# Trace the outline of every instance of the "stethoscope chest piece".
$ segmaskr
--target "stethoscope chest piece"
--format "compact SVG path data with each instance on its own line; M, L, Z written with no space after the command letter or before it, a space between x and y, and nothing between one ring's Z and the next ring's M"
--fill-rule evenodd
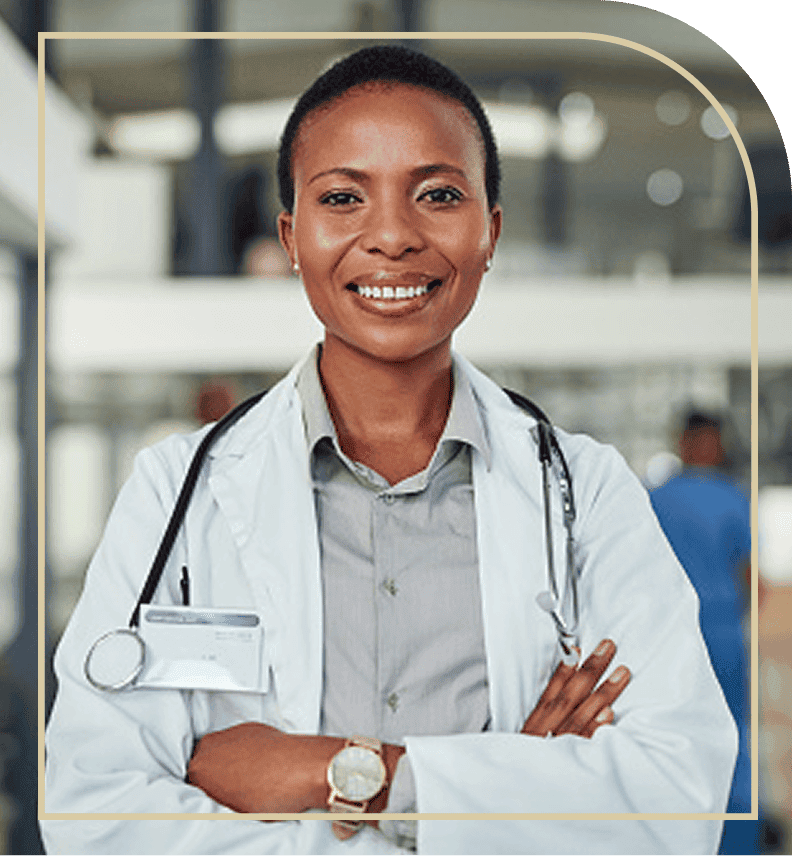
M134 684L143 669L145 648L143 641L137 632L131 628L123 628L110 631L99 638L89 650L84 663L85 676L90 683L98 689L106 691L119 691L127 688Z

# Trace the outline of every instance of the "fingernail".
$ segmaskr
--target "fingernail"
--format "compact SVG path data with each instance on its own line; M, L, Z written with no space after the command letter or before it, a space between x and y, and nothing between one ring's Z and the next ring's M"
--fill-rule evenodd
M609 678L610 682L615 684L621 682L627 674L627 670L625 666L620 666L615 670Z
M609 720L613 717L613 712L611 706L607 706L599 712L595 718L595 722L599 723L603 723Z
M607 639L602 641L594 652L596 656L604 656L608 651L611 645L610 640Z

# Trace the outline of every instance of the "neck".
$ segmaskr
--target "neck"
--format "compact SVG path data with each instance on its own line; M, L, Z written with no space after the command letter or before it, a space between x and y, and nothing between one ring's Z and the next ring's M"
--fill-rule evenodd
M426 468L436 447L445 425L450 407L452 386L450 343L439 349L406 361L380 361L327 337L323 347L320 362L320 376L341 448L347 456L372 468L393 484Z

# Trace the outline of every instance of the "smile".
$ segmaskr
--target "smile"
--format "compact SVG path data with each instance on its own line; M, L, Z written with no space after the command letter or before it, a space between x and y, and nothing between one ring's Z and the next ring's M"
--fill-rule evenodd
M365 298L370 298L383 300L401 300L410 299L422 296L434 289L442 283L442 279L434 279L427 284L411 285L399 285L395 284L385 285L361 285L353 283L348 284L346 288Z

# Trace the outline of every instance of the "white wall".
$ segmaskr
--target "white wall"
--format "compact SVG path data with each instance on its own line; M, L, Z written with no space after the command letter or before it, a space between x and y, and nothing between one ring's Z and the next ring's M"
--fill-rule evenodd
M64 280L50 299L50 344L52 364L58 370L81 372L108 370L218 371L284 368L302 355L321 334L321 328L309 308L300 284L293 280L217 279L141 280L115 278L91 282ZM604 365L658 361L708 360L730 364L750 363L750 293L746 279L691 279L673 282L668 288L634 289L627 282L575 280L552 283L501 284L491 278L484 283L477 305L457 335L456 346L473 361L490 364L537 366ZM792 317L792 291L787 281L764 279L760 294L760 356L763 364L792 362L789 322Z

